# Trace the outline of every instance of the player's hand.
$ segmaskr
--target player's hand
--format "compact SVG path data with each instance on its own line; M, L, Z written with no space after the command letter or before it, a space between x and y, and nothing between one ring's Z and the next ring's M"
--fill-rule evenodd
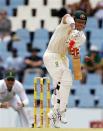
M79 49L78 48L74 48L72 49L71 50L71 54L75 57L79 56Z
M10 107L10 103L8 102L4 102L1 104L1 108L9 108Z
M19 103L18 101L17 106L18 104L18 109L20 109L25 106L24 105L23 103Z
M76 57L80 55L79 50L79 48L74 47L76 48L74 48L70 43L68 50L68 51L72 56Z

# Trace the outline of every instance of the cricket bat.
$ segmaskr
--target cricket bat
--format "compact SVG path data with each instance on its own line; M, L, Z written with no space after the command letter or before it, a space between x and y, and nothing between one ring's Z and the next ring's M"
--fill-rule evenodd
M74 75L74 79L77 80L81 80L82 78L81 65L80 61L80 57L79 48L75 47L76 43L76 41L77 40L73 39L69 41L68 44L68 52L71 56L72 58L72 62Z
M74 79L77 80L81 80L82 78L81 65L80 61L80 57L79 56L77 57L72 56L72 63L73 67Z

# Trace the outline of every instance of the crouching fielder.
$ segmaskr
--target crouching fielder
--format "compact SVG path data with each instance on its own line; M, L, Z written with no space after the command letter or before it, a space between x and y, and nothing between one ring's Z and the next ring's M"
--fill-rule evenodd
M48 113L48 116L53 120L54 118L54 124L58 116L62 122L62 116L63 112L65 112L68 101L68 98L71 86L72 86L72 75L71 71L69 67L69 61L67 56L67 52L72 56L73 62L73 63L77 63L77 67L75 71L75 65L73 65L74 69L74 75L75 79L77 80L81 79L80 64L80 60L79 49L80 45L84 43L86 38L82 30L84 29L86 24L87 18L85 12L81 11L75 11L73 18L71 15L67 14L62 18L61 22L57 27L50 41L46 51L45 52L43 57L44 63L47 69L53 80L54 92L53 96L54 98L53 102L54 106L53 110ZM79 72L75 72L76 70ZM79 76L78 74L79 73Z
M27 115L23 107L24 107L28 105L28 99L26 94L21 83L19 81L15 80L15 72L11 70L7 70L9 71L6 71L5 75L5 79L0 80L0 108L7 108L11 107L16 111L17 111L19 116L20 122L22 127L31 127L29 126L29 122L27 116Z

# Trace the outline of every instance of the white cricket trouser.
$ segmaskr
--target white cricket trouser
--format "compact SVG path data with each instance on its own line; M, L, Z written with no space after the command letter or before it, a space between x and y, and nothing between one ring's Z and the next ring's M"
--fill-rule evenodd
M20 96L15 95L9 102L11 106L14 110L18 112L20 123L22 128L23 127L30 127L30 126L27 114L24 109L24 108L23 106L20 110L18 107L18 103L17 105L18 102L21 103L21 101L19 97Z
M72 76L70 68L69 70L69 66L68 63L69 65L68 59L65 55L65 57L61 57L61 55L56 53L52 53L46 52L43 57L44 63L49 73L53 80L53 83L54 89L59 81L61 83L60 86L59 92L60 106L60 111L64 111L66 108L68 102L68 98L71 86L72 86ZM54 103L54 107L56 110L57 106L56 102L54 102Z

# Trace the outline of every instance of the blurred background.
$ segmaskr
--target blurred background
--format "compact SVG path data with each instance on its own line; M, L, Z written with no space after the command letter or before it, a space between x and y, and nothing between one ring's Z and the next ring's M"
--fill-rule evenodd
M81 55L82 70L83 78L81 81L74 81L73 86L71 90L69 99L68 103L69 107L73 113L71 115L72 119L74 116L76 123L73 118L73 125L70 127L103 127L102 119L103 119L102 115L103 101L103 0L0 0L0 79L2 79L4 75L4 71L8 69L13 69L16 71L18 80L23 83L25 89L30 100L30 107L33 107L33 83L34 77L39 76L49 76L43 64L42 57L44 53L50 39L56 27L59 23L63 15L67 13L73 14L74 11L80 9L85 11L88 15L88 19L86 27L85 32L87 38L86 43L82 46L80 51ZM84 58L86 55L91 57L92 62L87 62ZM77 122L76 118L81 116L82 122ZM51 93L53 92L52 81L51 82ZM72 70L72 65L70 61L70 66ZM43 104L46 104L45 99ZM38 106L40 101L38 100ZM79 115L76 117L77 113ZM45 92L44 95L45 97Z

